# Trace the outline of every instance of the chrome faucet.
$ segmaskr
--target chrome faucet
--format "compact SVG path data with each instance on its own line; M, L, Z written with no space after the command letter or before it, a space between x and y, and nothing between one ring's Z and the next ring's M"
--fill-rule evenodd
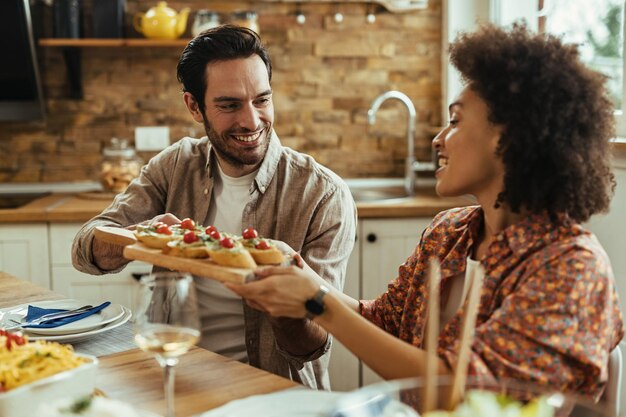
M419 162L415 160L414 153L414 142L415 130L416 110L410 98L401 92L392 90L383 93L374 100L368 112L368 121L370 125L374 124L376 119L376 113L383 102L389 99L396 99L402 102L406 107L408 112L407 137L407 155L405 163L405 179L404 184L405 190L408 196L415 196L416 171L434 170L434 163L430 162Z

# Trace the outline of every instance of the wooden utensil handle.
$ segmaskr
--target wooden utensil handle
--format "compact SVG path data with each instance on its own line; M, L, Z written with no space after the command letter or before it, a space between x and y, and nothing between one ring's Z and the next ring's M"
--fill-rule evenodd
M440 321L440 291L441 275L439 261L434 257L429 261L428 278L428 290L426 336L425 338L426 344L427 360L425 376L424 405L423 412L426 413L435 410L437 406L438 400L437 390L439 389L437 372L438 364L437 350Z
M471 353L471 346L473 341L481 292L483 287L484 271L480 265L471 270L469 279L470 287L462 325L458 356L453 378L448 409L453 410L463 398L465 391L465 387L469 362ZM477 274L477 270L482 271Z

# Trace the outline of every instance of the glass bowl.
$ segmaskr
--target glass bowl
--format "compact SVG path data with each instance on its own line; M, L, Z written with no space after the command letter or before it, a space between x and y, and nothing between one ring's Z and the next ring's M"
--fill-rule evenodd
M609 408L600 404L595 404L589 399L572 394L564 394L555 389L517 381L501 381L490 383L468 378L465 389L466 395L463 401L467 404L472 403L471 412L467 413L448 414L452 416L475 417L497 417L502 416L527 417L617 417L609 411ZM353 391L340 400L330 417L416 417L422 415L425 386L423 378L410 378L376 383ZM489 393L501 394L508 399L515 400L522 406L542 397L540 406L527 407L525 413L514 412L510 414L499 412L499 407L492 407L496 396ZM436 410L444 410L450 396L451 378L439 377L436 390L438 398ZM433 417L444 417L449 415L444 413L439 414L433 413ZM543 408L539 412L536 408Z

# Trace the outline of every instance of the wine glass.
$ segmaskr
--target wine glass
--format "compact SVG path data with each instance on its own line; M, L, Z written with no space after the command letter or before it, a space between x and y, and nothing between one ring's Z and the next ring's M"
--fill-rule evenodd
M179 362L179 357L187 352L198 340L200 336L200 328L195 288L192 277L189 273L175 272L158 272L143 277L140 281L140 287L136 298L135 309L135 342L143 350L153 354L164 371L164 388L166 403L166 417L174 417L174 366Z

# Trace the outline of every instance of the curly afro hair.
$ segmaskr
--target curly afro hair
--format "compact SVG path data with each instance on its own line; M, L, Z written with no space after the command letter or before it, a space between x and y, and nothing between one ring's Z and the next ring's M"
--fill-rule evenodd
M576 46L563 44L560 39L552 35L532 33L525 24L515 23L507 30L491 25L482 25L477 32L460 34L450 46L450 61L459 71L463 81L488 104L490 122L504 126L497 151L505 166L504 187L496 202L496 207L505 202L515 213L524 208L534 213L546 212L553 217L562 213L575 222L583 222L595 213L607 211L615 186L615 181L611 169L609 140L614 134L613 106L605 86L606 77L584 65L580 60Z

